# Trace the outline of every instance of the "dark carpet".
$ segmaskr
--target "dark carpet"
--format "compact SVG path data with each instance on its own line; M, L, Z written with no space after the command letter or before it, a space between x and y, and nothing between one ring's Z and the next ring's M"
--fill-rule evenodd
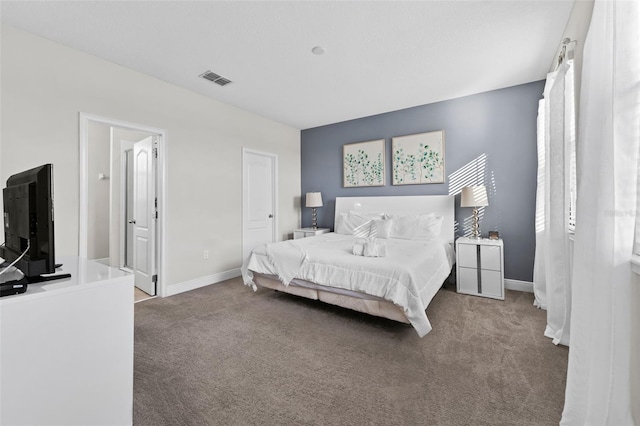
M543 335L546 313L532 306L533 294L509 291L505 301L456 294L452 285L440 291L426 310L434 330L421 339L410 326L313 301L264 289L255 293L238 278L164 299L152 299L135 305L134 425L558 425L563 407L568 348L555 346Z

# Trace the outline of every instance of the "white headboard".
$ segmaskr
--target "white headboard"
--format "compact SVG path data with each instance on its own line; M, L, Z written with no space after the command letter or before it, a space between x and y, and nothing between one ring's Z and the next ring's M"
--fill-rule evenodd
M431 195L429 196L399 196L345 197L336 197L334 225L340 213L352 211L367 212L384 212L390 214L415 214L434 213L438 216L444 216L441 232L441 237L453 243L455 238L454 223L454 196L442 195Z

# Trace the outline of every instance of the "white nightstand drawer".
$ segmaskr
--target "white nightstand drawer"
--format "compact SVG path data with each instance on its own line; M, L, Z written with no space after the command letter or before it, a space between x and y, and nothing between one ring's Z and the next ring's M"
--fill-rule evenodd
M484 295L502 299L504 297L503 294L502 277L500 271L484 270L484 269L480 271L481 275L481 283L482 295ZM476 290L477 293L477 287Z
M457 270L459 274L458 278L459 282L458 292L467 294L488 296L502 299L503 297L502 280L500 271L480 270L481 288L481 293L478 292L478 270L473 268L467 268L461 267Z
M460 267L471 268L477 268L477 244L458 244L458 263Z
M472 268L458 267L458 274L457 278L458 282L458 292L462 293L471 294L478 294L478 284L477 280L478 272L476 268Z
M497 246L480 246L481 268L496 271L500 271L502 268L502 258L501 247Z
M319 228L315 229L311 228L301 228L293 231L293 233L294 239L298 239L303 238L324 234L329 232L329 228Z

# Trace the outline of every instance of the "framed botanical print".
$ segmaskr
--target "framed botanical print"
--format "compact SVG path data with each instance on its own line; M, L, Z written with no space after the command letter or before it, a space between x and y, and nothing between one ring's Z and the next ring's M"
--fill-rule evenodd
M444 183L445 179L445 164L444 160L445 150L444 130L396 137L392 138L392 161L393 185Z
M347 144L343 145L343 187L384 186L385 181L384 168L385 139Z

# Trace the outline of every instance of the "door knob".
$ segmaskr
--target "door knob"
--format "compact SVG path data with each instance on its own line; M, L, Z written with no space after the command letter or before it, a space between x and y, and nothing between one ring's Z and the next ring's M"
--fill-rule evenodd
M273 218L273 214L269 214L268 217L269 218Z
M130 224L134 224L137 222L134 220L129 220L128 223Z

